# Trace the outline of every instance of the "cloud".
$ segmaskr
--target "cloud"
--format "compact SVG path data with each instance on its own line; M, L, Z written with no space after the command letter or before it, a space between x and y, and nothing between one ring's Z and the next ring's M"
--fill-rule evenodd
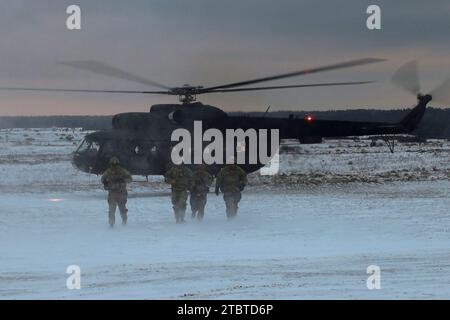
M421 1L376 1L382 7L382 31L369 31L365 28L366 8L372 1L350 0L343 1L249 0L212 1L208 0L136 0L132 2L119 1L77 0L82 9L82 31L69 31L65 28L66 8L73 0L3 0L0 4L0 39L1 43L0 86L21 86L102 89L146 89L141 85L76 70L59 65L57 61L94 59L107 62L159 82L175 86L184 84L205 85L237 81L367 56L389 58L387 63L338 71L280 82L285 83L298 83L326 81L387 80L395 69L408 60L418 59L423 63L422 80L425 88L431 87L450 74L450 44L446 33L450 28L449 1L439 0L426 4ZM231 110L236 109L261 110L270 103L273 109L300 108L305 110L347 107L395 107L414 102L414 98L410 98L385 82L378 85L353 88L308 89L204 96L200 100ZM123 111L147 111L150 103L177 102L176 98L156 97L97 95L28 94L0 92L0 114L81 114L85 113L108 114ZM33 108L28 107L33 100Z

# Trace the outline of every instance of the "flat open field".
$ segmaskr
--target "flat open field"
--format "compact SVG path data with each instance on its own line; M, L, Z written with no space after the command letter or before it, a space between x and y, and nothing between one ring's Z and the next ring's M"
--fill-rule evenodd
M331 140L319 145L291 145L290 154L282 154L280 176L262 177L256 173L250 176L250 186L245 190L238 218L230 222L225 219L223 199L213 194L209 195L205 220L201 223L189 220L185 225L175 225L167 186L160 177L151 177L148 183L141 177L136 177L130 188L129 209L130 219L127 228L108 229L106 195L97 177L75 171L70 162L70 154L86 132L61 129L0 130L0 299L39 299L52 298L75 299L119 298L158 299L165 298L222 299L295 299L450 298L450 193L450 142L433 140L425 144L401 144L393 155L382 143L370 148L370 141ZM82 290L67 290L65 269L70 265L79 265L82 273ZM381 269L381 290L368 290L366 267L377 264Z

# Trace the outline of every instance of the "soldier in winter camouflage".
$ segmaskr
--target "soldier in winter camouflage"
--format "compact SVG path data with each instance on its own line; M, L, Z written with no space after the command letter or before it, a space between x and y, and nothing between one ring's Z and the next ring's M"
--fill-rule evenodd
M127 214L128 210L126 207L128 193L127 192L127 183L130 183L132 180L131 176L128 171L120 166L119 158L115 157L112 157L109 162L109 167L102 176L101 181L104 185L104 189L108 191L109 217L109 223L112 228L115 223L115 214L117 206L119 207L120 213L122 220L122 225L126 225L127 221Z
M207 172L205 165L201 164L196 167L193 174L193 183L192 187L190 191L190 202L192 213L192 218L198 217L198 220L202 220L204 216L204 210L206 205L208 192L214 178Z
M171 185L172 194L171 197L173 207L176 221L178 223L183 223L184 221L185 213L187 205L188 191L192 188L193 182L193 175L190 169L183 164L179 165L175 165L165 173L165 182Z
M228 219L233 218L237 215L238 204L241 198L241 192L245 187L247 183L247 176L244 170L235 164L230 164L221 169L216 178L216 185L215 189L216 195L219 195L219 190L224 193L224 199L226 206L226 212Z

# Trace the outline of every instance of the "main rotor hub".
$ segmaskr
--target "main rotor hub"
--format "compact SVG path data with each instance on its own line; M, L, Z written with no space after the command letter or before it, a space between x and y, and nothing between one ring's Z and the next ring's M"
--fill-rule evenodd
M193 86L186 84L184 86L180 87L173 88L171 91L171 94L180 96L179 97L179 101L183 103L184 104L188 104L192 102L196 101L197 96L200 92L203 87L204 86Z

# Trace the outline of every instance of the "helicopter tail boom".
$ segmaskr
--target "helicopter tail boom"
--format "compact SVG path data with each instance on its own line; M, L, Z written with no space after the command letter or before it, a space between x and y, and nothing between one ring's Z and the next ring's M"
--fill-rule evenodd
M409 133L415 129L416 129L424 115L427 105L427 103L431 101L432 98L431 95L418 95L418 99L419 101L418 105L411 110L401 121L399 124L403 129L405 133Z

